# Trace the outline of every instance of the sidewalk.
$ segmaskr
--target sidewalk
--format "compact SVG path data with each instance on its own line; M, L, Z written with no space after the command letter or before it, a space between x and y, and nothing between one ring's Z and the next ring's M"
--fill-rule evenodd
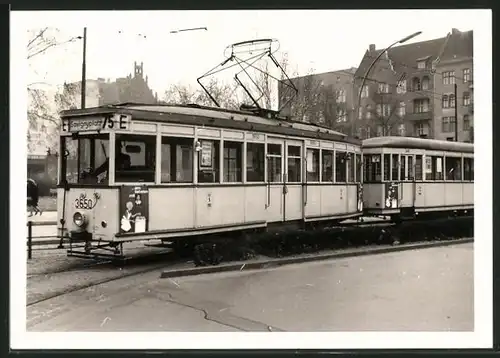
M57 211L46 211L48 212L43 212L42 215L34 215L30 217L29 218L29 213L26 214L26 219L28 223L28 221L37 222L56 222L57 220Z

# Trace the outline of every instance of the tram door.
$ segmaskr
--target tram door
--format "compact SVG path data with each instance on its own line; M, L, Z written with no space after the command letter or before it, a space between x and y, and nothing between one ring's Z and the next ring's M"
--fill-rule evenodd
M268 222L278 222L302 219L303 215L302 194L302 143L298 141L293 141L276 138L268 137L267 144L267 218Z

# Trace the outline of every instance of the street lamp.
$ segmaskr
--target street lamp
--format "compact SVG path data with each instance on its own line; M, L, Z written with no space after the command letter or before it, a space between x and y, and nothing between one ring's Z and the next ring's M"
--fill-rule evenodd
M361 85L359 89L357 108L357 110L355 114L355 116L359 115L359 110L361 107L361 96L363 89L365 83L371 69L384 53L386 53L389 49L398 44L402 44L415 37L421 34L422 32L423 31L418 31L402 39L395 42L386 48L382 51L380 53L370 65L365 74L363 77ZM353 126L350 127L353 128Z

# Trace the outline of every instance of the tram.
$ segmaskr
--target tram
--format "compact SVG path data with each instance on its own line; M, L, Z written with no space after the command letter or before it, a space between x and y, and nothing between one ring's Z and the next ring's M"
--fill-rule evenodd
M93 108L68 110L61 113L62 124L60 136L59 183L57 191L58 227L60 234L72 243L84 242L84 254L96 256L97 250L111 250L111 255L123 255L123 242L153 240L176 242L226 233L302 227L309 224L329 223L360 217L363 213L361 189L361 142L333 130L280 117L272 113L242 109L237 111L194 105L150 105L127 103Z
M470 143L455 142L405 137L377 137L364 140L362 144L364 165L363 192L365 216L389 216L395 221L412 218L424 215L429 217L447 215L451 213L473 215L474 203L474 145Z

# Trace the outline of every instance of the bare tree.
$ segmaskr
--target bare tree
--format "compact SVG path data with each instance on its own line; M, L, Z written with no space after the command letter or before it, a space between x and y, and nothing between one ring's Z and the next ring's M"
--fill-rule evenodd
M47 147L50 148L54 146L56 141L53 139L57 137L56 129L59 124L59 119L58 112L63 109L67 109L66 103L69 99L63 99L57 94L55 98L50 95L48 90L52 86L44 81L28 83L27 90L28 100L27 117L29 125L29 129L27 134L28 140L28 148L32 150L35 145L35 135L40 138L42 134L45 138L38 141L47 142ZM77 37L62 40L58 40L59 30L52 28L46 27L44 28L34 29L28 30L27 55L28 65L33 65L33 61L40 56L44 55L54 48L69 42L75 41ZM69 97L73 97L69 92ZM38 74L38 70L34 71Z
M399 131L400 125L404 124L404 113L400 112L400 99L391 92L376 91L373 96L374 105L371 106L369 110L370 114L368 118L365 119L364 128L370 127L370 132L375 133L379 136L398 135L404 134Z

